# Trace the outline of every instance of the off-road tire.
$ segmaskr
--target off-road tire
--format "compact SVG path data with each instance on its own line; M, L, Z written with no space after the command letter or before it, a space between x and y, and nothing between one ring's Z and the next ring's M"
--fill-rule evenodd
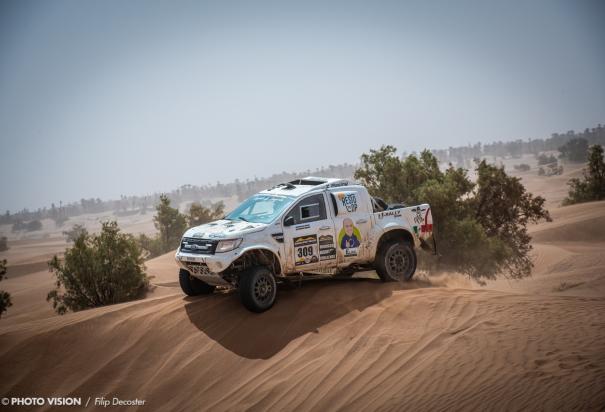
M257 266L244 271L240 276L238 290L242 304L250 311L258 313L264 312L272 307L276 299L277 289L277 285L274 274L267 267L261 266Z
M380 248L376 256L375 263L375 267L379 277L383 282L398 281L407 281L411 280L416 270L417 258L413 247L409 242L394 239L383 244Z
M179 274L179 283L183 292L189 296L196 296L206 294L211 294L215 290L215 286L207 284L201 280L194 277L190 275L188 271L184 269L180 269Z

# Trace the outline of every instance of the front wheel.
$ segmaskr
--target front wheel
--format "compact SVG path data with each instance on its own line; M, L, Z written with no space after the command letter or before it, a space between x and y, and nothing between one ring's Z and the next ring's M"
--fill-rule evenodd
M385 282L390 281L407 281L411 280L415 272L417 263L415 251L412 246L407 242L393 240L383 245L377 255L375 264L377 272L381 280Z
M207 284L201 280L194 277L190 275L188 271L184 269L180 269L179 274L179 281L181 288L186 295L191 296L196 296L204 294L211 294L215 290L215 286Z
M271 271L266 267L258 266L250 269L242 273L239 280L239 293L242 303L248 310L259 313L267 310L271 308L275 302L277 291L277 286L275 277Z

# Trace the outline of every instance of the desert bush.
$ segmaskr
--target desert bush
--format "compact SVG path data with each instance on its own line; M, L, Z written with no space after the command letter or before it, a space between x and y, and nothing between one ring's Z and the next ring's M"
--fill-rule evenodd
M530 166L527 164L521 164L517 165L514 165L514 169L518 171L528 171L530 170Z
M169 251L170 249L166 250L159 236L155 236L151 237L144 234L140 234L137 240L141 248L144 252L144 259L150 259L158 256Z
M84 226L79 224L77 224L72 227L72 229L65 231L62 232L68 242L73 243L80 237L88 234L88 232Z
M196 226L216 220L220 218L224 215L224 203L220 202L213 204L209 207L205 207L199 203L195 202L190 205L189 214L187 218L188 223L190 227Z
M13 223L12 228L12 232L17 232L25 230L26 225L23 221L19 220L17 220Z
M56 227L58 228L63 226L69 219L68 217L63 214L61 214L53 218Z
M546 172L545 170L546 176L551 176L560 175L562 174L564 170L562 165L558 165L558 163L552 163L548 165L547 164Z
M605 199L605 168L603 147L599 145L594 145L590 147L589 154L588 167L584 169L582 178L573 178L567 183L570 187L568 197L564 199L563 204L565 205Z
M8 244L7 238L5 236L1 236L3 237L0 237L0 251L5 251L9 249Z
M38 220L34 220L29 222L26 224L26 230L29 231L37 231L42 229L42 223Z
M168 252L178 247L182 236L188 226L197 226L220 218L224 213L224 206L223 202L219 202L208 207L203 206L199 203L195 202L190 205L189 215L181 214L178 209L170 207L170 201L166 195L160 195L160 202L156 208L157 213L154 217L154 223L159 232L154 238L141 233L137 239L140 246L145 252L145 258L152 258Z
M169 198L164 193L160 197L160 202L156 207L157 214L154 217L154 225L159 231L159 236L163 250L168 251L176 248L179 244L181 238L187 227L186 216L180 213L178 209L171 207Z
M52 301L53 307L57 313L62 314L69 310L74 311L132 300L141 297L149 287L149 280L144 271L143 260L141 250L132 235L121 233L116 222L103 222L100 234L83 234L75 239L73 247L66 249L62 261L55 255L49 263L50 270L56 277L55 289L49 292L47 296L47 301Z
M179 246L181 238L187 227L187 216L179 212L179 210L170 206L170 201L166 195L162 194L160 197L160 202L156 207L156 214L153 219L155 227L159 232L154 238L143 234L139 235L138 242L139 246L145 251L145 258L152 258L175 249Z
M0 318L3 313L7 311L8 307L12 306L12 303L10 295L7 291L0 290ZM0 261L0 281L2 281L6 275L7 271L6 265L7 263L6 259Z
M544 209L544 198L527 193L519 178L508 176L502 167L490 165L483 161L477 163L476 171L478 176L476 183L471 182L466 169L450 167L442 173L438 166L437 160L427 149L417 157L412 155L404 159L399 158L394 147L384 146L361 156L361 166L355 171L355 178L365 184L372 195L381 197L390 202L404 202L408 204L429 203L434 217L434 224L440 255L435 262L435 266L457 270L479 280L495 278L499 273L515 279L530 275L532 265L529 255L531 247L526 224L544 219L551 220L548 211Z
M557 161L553 162L555 163L550 163L544 166L539 167L538 171L538 175L541 176L551 176L560 175L563 173L564 169L562 165L559 165Z
M561 152L560 157L571 162L582 162L586 161L588 153L588 141L583 138L573 138L557 149Z
M33 220L28 222L24 222L19 220L15 222L14 222L12 227L12 231L14 232L23 231L28 231L28 232L41 230L42 228L42 223L38 220Z
M555 156L551 155L547 155L543 153L542 153L537 156L538 165L546 165L548 164L557 162L557 160Z

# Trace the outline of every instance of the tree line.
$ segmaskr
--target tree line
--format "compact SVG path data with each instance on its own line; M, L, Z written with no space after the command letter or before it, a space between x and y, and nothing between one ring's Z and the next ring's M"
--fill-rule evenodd
M605 146L605 127L599 124L593 128L587 128L582 132L569 131L565 133L554 133L548 138L529 139L525 140L519 139L512 141L500 141L484 144L480 143L459 147L451 147L447 149L431 150L434 156L442 163L463 167L472 167L472 160L487 157L507 157L518 158L525 154L538 155L543 152L552 151L559 151L563 148L562 156L565 160L580 162L586 159L585 154L588 146L597 144ZM567 148L577 153L585 153L583 158L574 157L568 155ZM567 145L570 140L581 146L574 151L573 145Z
M235 196L240 201L259 191L285 181L292 180L314 174L326 177L351 178L355 169L355 165L346 163L339 165L334 165L301 172L284 172L265 178L246 179L244 182L238 179L230 183L224 183L218 182L213 185L203 185L199 186L187 184L167 193L158 193L142 196L122 196L117 200L104 201L98 198L82 199L78 202L53 204L49 208L45 207L32 211L25 209L11 214L9 210L0 215L0 224L17 224L15 231L25 229L24 222L46 219L52 219L59 228L71 217L79 216L83 214L111 212L117 216L123 216L137 214L144 214L153 210L156 205L160 203L162 196L166 196L172 203L177 205L186 202L200 202L206 206L212 205L209 201L202 201L202 199L210 199L223 198Z
M587 128L582 132L569 131L565 133L554 133L547 139L519 139L507 142L499 141L487 144L477 143L473 145L430 150L440 163L469 168L473 166L473 160L488 157L519 157L523 154L531 154L538 155L543 152L561 150L562 158L572 161L584 161L588 146L596 144L605 145L605 127L600 124L593 128ZM236 196L240 201L261 190L279 183L314 174L326 177L345 178L352 177L358 165L345 163L301 172L282 172L266 178L247 179L243 181L238 179L230 183L218 183L211 185L195 185L187 184L165 194L174 204L204 199L221 198ZM8 210L0 218L0 224L13 224L48 218L54 220L60 228L69 218L90 213L112 212L117 216L140 213L144 214L153 209L160 201L160 192L149 195L141 196L121 196L120 199L104 201L98 198L82 199L78 202L56 204L33 211L26 209L11 214ZM568 149L575 153L584 153L583 158L575 157ZM567 145L571 140L578 146L574 152L574 145Z

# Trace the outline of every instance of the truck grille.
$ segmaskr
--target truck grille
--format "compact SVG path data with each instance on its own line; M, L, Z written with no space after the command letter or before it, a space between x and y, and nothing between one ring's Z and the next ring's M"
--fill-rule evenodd
M218 240L207 239L193 238L183 238L181 242L181 246L180 251L188 253L199 254L214 255L218 242Z

